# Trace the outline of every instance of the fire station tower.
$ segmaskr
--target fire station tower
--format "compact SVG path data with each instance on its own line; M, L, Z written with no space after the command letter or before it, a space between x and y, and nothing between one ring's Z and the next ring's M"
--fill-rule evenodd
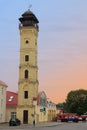
M19 18L20 24L19 23L20 39L20 57L19 74L18 91L18 101L17 116L21 121L23 123L27 123L25 124L31 123L33 122L33 118L32 115L34 112L33 98L38 96L38 73L37 56L37 41L39 28L38 25L39 22L37 18L30 9L28 10L22 14L23 15Z

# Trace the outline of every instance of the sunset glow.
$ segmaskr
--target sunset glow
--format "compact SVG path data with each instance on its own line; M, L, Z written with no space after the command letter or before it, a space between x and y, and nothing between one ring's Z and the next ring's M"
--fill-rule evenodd
M52 0L36 0L38 1L32 0L28 1L22 0L15 1L9 0L10 1L2 0L0 2L0 15L1 19L0 24L0 43L1 47L0 52L0 79L8 85L8 90L17 92L18 90L19 67L19 53L20 49L19 28L18 30L19 23L18 18L21 16L22 12L26 11L28 8L28 4L32 4L31 10L33 11L38 18L40 23L39 24L38 47L38 71L39 87L39 91L44 91L49 99L50 100L56 103L63 102L66 100L66 97L68 93L72 90L83 89L87 89L87 0L55 0L55 2Z

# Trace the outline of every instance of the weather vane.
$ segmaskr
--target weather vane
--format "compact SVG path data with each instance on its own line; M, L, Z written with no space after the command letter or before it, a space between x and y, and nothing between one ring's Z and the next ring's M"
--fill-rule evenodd
M29 6L29 11L32 6L31 3Z

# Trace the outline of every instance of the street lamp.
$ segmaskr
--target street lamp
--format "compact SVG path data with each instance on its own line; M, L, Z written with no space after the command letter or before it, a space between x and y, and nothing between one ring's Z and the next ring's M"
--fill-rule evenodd
M36 110L37 102L37 98L35 97L33 97L33 101L34 109L34 120L33 123L35 127L36 121Z

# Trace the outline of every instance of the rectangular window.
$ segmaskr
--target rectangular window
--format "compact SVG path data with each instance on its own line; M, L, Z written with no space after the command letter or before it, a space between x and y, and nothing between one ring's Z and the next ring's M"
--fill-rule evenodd
M2 116L4 115L0 114L0 122L2 122Z
M1 99L1 109L3 106L3 99Z
M24 91L24 97L25 99L28 98L28 91Z
M16 112L11 112L11 118L14 119L16 118Z
M25 55L25 61L29 61L29 55Z
M3 94L3 87L2 89L2 96Z

